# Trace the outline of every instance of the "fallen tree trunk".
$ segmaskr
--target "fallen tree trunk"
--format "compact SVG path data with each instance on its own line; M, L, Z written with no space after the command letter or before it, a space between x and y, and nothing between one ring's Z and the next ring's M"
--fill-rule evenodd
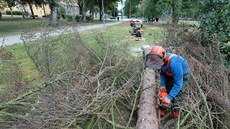
M136 126L137 129L159 129L159 125L158 120L156 106L156 98L155 100L156 92L155 76L155 72L151 69L147 69L149 68L145 69L144 74L142 77L142 85L141 94L139 102L138 119Z

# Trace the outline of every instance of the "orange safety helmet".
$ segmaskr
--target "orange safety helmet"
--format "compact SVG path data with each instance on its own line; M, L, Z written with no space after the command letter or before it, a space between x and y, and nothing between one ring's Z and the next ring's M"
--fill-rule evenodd
M166 52L165 49L164 49L160 46L156 46L152 47L152 48L149 54L146 55L146 58L145 67L147 67L155 69L161 69L161 68L164 63L164 61L162 60L164 60L166 56Z
M162 58L160 59L164 59L166 57L166 53L165 49L161 46L155 46L151 49L150 54L158 55L158 56Z

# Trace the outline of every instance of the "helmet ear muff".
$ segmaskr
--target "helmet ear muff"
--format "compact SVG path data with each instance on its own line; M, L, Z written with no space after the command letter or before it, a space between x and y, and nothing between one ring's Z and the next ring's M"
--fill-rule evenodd
M164 52L162 52L163 56L162 59L164 63L168 61L167 60L166 53Z
M165 52L162 52L162 59L166 58L165 57Z

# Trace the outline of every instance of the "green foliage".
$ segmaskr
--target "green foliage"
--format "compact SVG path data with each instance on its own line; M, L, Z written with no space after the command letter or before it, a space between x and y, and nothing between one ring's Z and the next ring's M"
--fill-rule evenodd
M66 12L65 8L61 5L60 6L60 10L61 16L64 20L66 17Z
M46 14L46 16L44 17L50 18L51 16L51 14Z
M34 85L39 79L39 74L36 68L33 63L28 57L28 56L24 50L24 48L22 44L18 45L14 45L3 48L1 46L0 51L0 92L3 93L12 89L12 93L14 89L15 90L18 92L18 90L22 90L24 86L32 82L33 82ZM3 94L1 94L0 99L1 97L0 101L2 101ZM13 92L12 95L14 94Z
M83 17L80 15L76 15L75 18L75 19L78 23L81 19Z
M230 32L230 28L229 24L230 22L229 15L230 17L230 12L228 11L230 8L230 3L226 1L221 2L217 1L215 2L217 3L211 3L213 4L211 6L209 2L209 6L208 7L204 9L204 11L208 9L207 8L211 11L205 12L204 13L204 17L201 22L201 28L204 34L205 38L209 39L213 39L213 34L215 34L224 42L229 41L230 39L229 30Z
M196 19L201 15L202 11L201 8L202 10L202 1L198 0L183 0L182 2L181 11L179 11L180 18L181 17L186 18L190 17L188 18L196 18Z
M66 19L66 14L61 14L61 17L64 19Z
M86 17L87 22L88 21L92 21L93 20L93 16L91 15L87 16Z
M227 43L223 43L220 45L220 49L222 54L222 53L226 55L226 57L225 56L226 60L228 61L225 63L229 65L230 62L230 42ZM230 66L229 67L230 67Z
M158 6L157 3L159 1L155 0L146 0L147 3L144 3L144 17L150 19L151 18L155 18L160 16L161 15L161 11L158 10L159 6L158 8L159 4Z
M172 1L170 0L154 0L155 4L156 3L154 7L157 9L155 10L161 13L161 14L164 13L169 14L171 11L172 7L171 4L172 6Z
M124 14L130 18L133 16L137 16L135 15L138 9L138 4L139 6L140 2L139 0L127 0L125 1Z
M12 11L12 14L15 15L22 15L22 12L20 11ZM11 11L7 10L6 13L7 15L11 15Z
M10 8L16 5L16 0L5 0L7 4L8 7Z
M71 15L66 15L67 19L67 21L72 21L73 20L73 16Z
M82 15L83 10L86 11L88 11L89 10L91 14L94 12L100 13L100 21L102 21L102 0L78 0L78 4L80 9L80 14ZM104 3L105 13L111 12L114 16L114 13L116 16L117 8L117 2L120 0L104 0L103 3Z
M207 40L211 41L216 38L218 38L221 42L221 51L225 54L227 54L227 60L230 61L229 54L230 53L226 51L229 51L230 47L227 43L230 41L230 27L229 25L230 21L229 16L230 18L230 10L229 12L230 6L230 2L227 0L218 1L220 0L215 0L211 2L210 1L206 1L203 3L204 7L203 11L204 15L203 19L202 19L200 27L203 33L204 38Z
M3 8L7 7L7 5L5 1L4 0L0 0L0 9L5 9Z

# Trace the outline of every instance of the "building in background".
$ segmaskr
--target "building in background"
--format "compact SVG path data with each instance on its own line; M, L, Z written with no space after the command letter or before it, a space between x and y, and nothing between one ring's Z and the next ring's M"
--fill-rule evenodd
M64 7L67 15L72 15L74 16L79 15L79 7L77 3L77 0L71 2L67 2L67 0L62 0L59 4ZM48 4L46 5L41 6L43 7L35 6L34 4L32 5L33 11L35 16L41 17L45 15L49 15L50 13L50 9ZM14 11L23 12L21 13L27 12L30 17L32 13L31 12L29 5L27 5L17 4L17 5L11 8L13 12ZM6 8L1 12L4 14L6 14L6 11L10 11L10 8L6 7L8 8Z
M43 5L42 7L36 6L34 4L32 5L33 11L35 16L41 17L45 15L49 15L50 14L50 10L49 5ZM26 15L31 16L31 11L29 5L27 5L17 4L17 5L11 8L13 12L14 11L22 12L23 15L24 13L25 12L29 13ZM10 8L6 7L8 8L6 8L3 10L3 14L6 14L6 11L10 11Z
M71 15L75 16L80 14L79 9L79 5L77 3L78 1L77 0L69 2L65 1L67 0L63 0L60 2L60 6L61 5L65 8L66 12L67 15Z

